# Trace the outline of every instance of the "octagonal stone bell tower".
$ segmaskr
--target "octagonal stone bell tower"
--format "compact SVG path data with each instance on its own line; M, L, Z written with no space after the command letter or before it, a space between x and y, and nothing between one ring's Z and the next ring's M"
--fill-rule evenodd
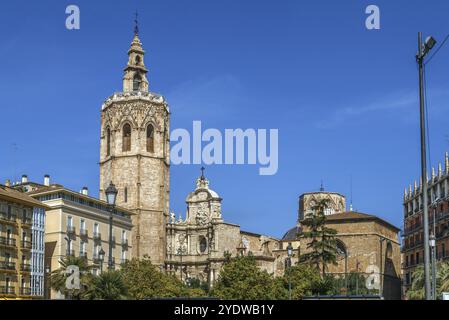
M130 209L136 213L133 219L134 228L132 234L133 257L142 257L147 254L155 264L163 264L165 259L166 239L166 223L168 215L169 199L169 130L170 117L168 105L163 97L157 94L149 92L149 83L147 77L147 69L144 62L144 51L136 28L128 55L128 63L124 70L123 85L123 92L114 93L103 103L101 111L100 164L100 198L104 200L105 196L104 191L112 181L118 190L117 205ZM121 235L115 235L118 240Z

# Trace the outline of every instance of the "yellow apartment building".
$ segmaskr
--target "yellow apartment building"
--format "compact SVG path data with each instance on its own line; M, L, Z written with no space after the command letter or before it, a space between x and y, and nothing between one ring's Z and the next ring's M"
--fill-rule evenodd
M48 207L37 200L23 193L13 189L8 186L0 185L0 299L38 299L44 297L44 234L45 212Z

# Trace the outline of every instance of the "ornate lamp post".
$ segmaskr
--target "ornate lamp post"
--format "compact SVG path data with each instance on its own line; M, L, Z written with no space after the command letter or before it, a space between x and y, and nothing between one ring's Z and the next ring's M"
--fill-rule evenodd
M108 209L110 214L109 219L109 250L108 265L108 269L111 270L113 269L112 248L113 237L112 233L113 221L113 214L115 206L116 200L116 199L118 192L111 180L110 184L105 191L107 203L108 203Z
M289 300L291 300L291 290L292 292L291 283L291 258L293 254L293 247L291 243L289 243L287 247L288 263L287 261L288 272L289 290Z
M45 268L45 274L47 282L47 287L45 288L46 294L46 299L51 299L51 276L50 272L51 272L50 266L47 265Z

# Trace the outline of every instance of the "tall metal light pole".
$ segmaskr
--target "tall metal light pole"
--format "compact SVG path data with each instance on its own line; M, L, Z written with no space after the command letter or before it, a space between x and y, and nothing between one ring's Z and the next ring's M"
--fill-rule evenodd
M112 235L113 229L112 231L113 223L113 214L115 206L116 198L118 192L111 180L109 187L108 185L108 187L105 191L109 212L109 249L108 266L108 270L112 270L113 268L112 250L113 242L113 233Z
M288 261L287 265L288 269L288 273L289 291L289 300L291 300L292 291L291 282L291 267L292 263L291 259L293 254L293 247L291 243L289 243L287 247Z
M432 300L430 276L430 263L429 240L429 229L428 206L427 174L426 153L426 136L425 116L424 78L424 59L427 53L432 49L436 42L432 37L428 37L424 45L422 41L422 33L418 32L418 53L416 58L419 68L419 85L420 107L420 121L421 155L421 169L422 185L423 205L424 251L424 265L425 287L425 296L426 300Z
M437 285L436 272L436 240L435 235L436 234L432 233L429 238L429 243L431 250L431 256L432 276L432 298L433 300L437 300L436 286ZM435 211L434 214L435 216Z

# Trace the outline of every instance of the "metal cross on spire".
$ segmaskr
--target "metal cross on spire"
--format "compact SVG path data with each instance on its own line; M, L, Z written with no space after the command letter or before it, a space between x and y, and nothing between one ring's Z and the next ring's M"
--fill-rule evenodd
M324 191L323 180L321 180L321 182L320 191L323 192Z
M202 171L201 175L201 179L204 180L205 178L204 174L205 168L203 167L201 167L201 173Z
M139 31L138 22L138 13L136 9L135 18L134 23L135 21L134 34L137 35L138 35Z

